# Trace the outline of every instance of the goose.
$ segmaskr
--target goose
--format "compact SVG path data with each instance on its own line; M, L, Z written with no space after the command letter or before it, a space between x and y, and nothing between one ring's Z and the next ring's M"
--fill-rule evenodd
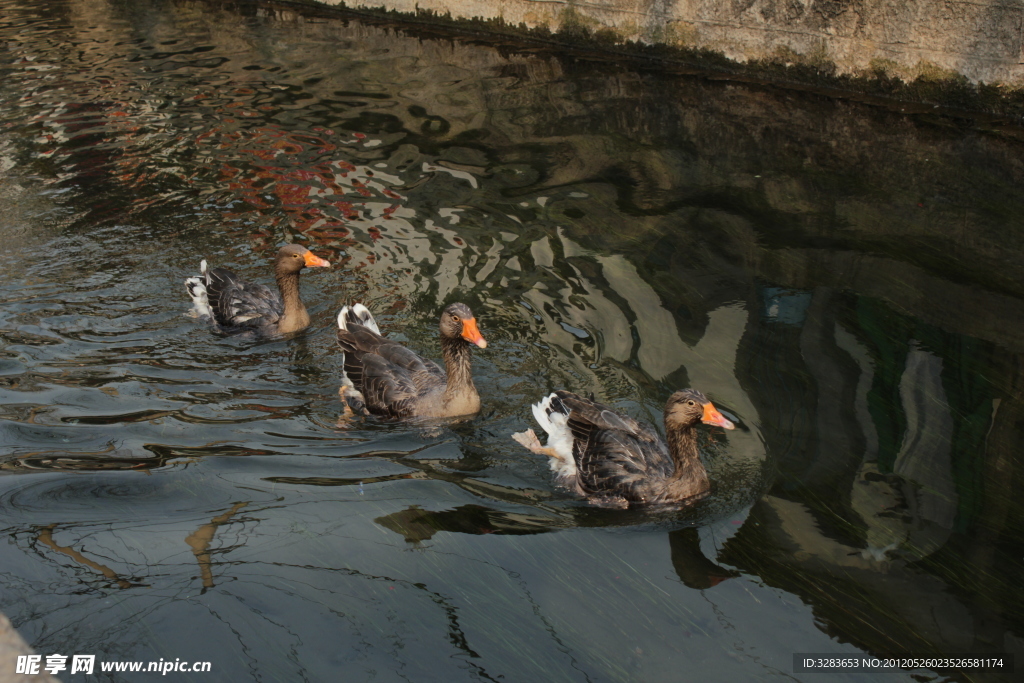
M343 353L342 401L357 414L368 415L372 414L394 419L418 417L441 418L474 414L480 410L480 399L471 376L470 345L486 348L487 343L479 331L472 311L463 303L452 303L442 313L439 326L445 371L433 362L422 358L400 344L381 336L379 328L370 311L362 303L343 307L338 316L338 341Z
M668 399L664 414L667 444L650 424L635 420L593 400L563 390L555 391L531 407L535 418L548 435L547 445L542 447L533 429L511 435L513 439L533 452L548 456L558 484L598 504L621 507L637 504L675 503L694 500L707 494L710 489L707 474L698 454L696 424L700 422L732 430L735 425L723 416L701 392L692 388L674 392Z
M209 318L214 325L225 332L254 331L261 334L285 334L302 330L310 324L310 317L299 295L299 273L303 267L329 267L329 262L317 256L301 245L292 244L282 247L278 252L275 263L275 274L279 292L275 292L264 285L248 282L226 268L208 269L207 261L203 260L200 267L201 275L187 278L185 284L199 318Z

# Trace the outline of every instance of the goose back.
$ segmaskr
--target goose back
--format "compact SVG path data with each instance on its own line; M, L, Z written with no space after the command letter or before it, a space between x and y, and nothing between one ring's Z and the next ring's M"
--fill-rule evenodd
M280 294L263 285L244 280L226 268L214 268L206 271L205 283L208 300L215 322L224 327L263 327L277 324L283 315L284 307Z
M567 391L556 391L550 406L567 416L567 425L572 435L572 455L576 465L580 487L586 492L620 496L631 501L641 501L650 495L650 482L667 479L675 471L675 464L665 444L651 425L621 414L609 407Z
M422 398L436 392L442 392L446 384L444 371L433 362L423 359L402 345L385 338L372 329L354 320L344 329L338 328L338 342L344 353L344 372L353 387L361 393L366 410L370 413L398 419L415 416L417 406Z
M343 399L356 412L398 419L417 417L447 417L473 413L479 409L479 398L468 376L469 359L465 341L442 338L447 363L465 371L467 388L449 385L450 375L434 362L424 359L404 346L381 335L375 320L364 305L345 306L339 314L337 339L343 354Z

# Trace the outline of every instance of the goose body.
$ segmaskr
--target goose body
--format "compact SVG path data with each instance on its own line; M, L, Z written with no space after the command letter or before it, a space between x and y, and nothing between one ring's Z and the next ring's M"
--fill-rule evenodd
M688 389L671 395L665 409L666 440L662 440L652 425L624 415L607 406L564 390L556 391L531 407L536 420L548 435L547 446L542 446L532 429L512 435L515 440L534 452L548 456L558 484L580 495L588 496L592 502L615 505L674 503L696 499L707 494L711 487L697 449L695 424L702 422L729 429L735 428L699 391Z
M441 343L445 370L433 362L422 358L402 345L383 337L370 311L361 304L342 307L338 317L338 341L343 353L342 399L354 412L365 415L372 414L394 419L403 419L416 417L439 418L474 414L480 410L480 399L471 377L470 360L470 345L486 348L486 342L480 333L471 310L465 304L455 303L444 310L440 323Z
M207 261L203 260L200 267L201 274L184 280L198 317L209 319L213 325L226 332L254 331L263 334L284 334L301 330L308 326L310 318L299 295L299 271L305 267L326 267L330 264L300 245L287 245L279 250L275 263L275 272L278 288L276 292L263 285L244 280L226 268L208 268Z

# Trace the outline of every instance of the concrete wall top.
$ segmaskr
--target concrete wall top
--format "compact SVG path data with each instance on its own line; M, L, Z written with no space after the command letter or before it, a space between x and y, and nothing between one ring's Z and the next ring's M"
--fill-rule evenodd
M619 39L710 50L742 63L758 59L826 65L840 74L881 73L907 80L963 76L970 81L1024 86L1024 57L1022 51L1024 0L700 0L346 0L322 0L327 5L344 4L352 9L385 9L414 14L425 10L459 19L501 19L514 26L547 27L554 31L572 22L595 31L607 28Z

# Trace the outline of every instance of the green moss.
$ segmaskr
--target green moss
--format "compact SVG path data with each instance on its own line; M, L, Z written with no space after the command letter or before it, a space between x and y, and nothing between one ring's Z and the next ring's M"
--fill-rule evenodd
M601 27L595 19L582 15L571 6L559 14L559 28L556 35L559 39L574 43L578 42L587 43L592 43L596 34ZM610 29L603 29L610 34L615 35L614 31Z

